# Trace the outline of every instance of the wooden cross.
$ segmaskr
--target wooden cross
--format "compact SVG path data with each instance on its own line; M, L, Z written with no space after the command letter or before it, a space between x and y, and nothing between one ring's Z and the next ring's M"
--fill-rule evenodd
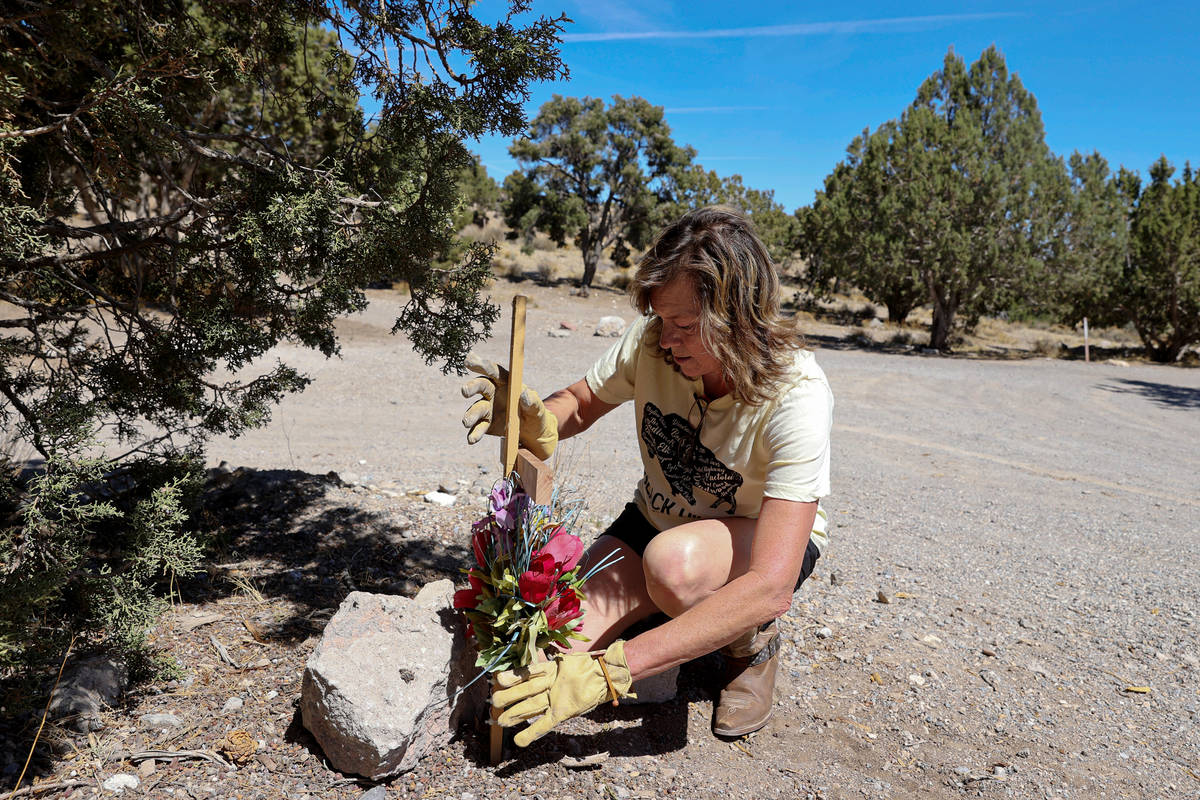
M535 504L550 505L553 491L553 473L549 465L519 445L519 400L523 385L523 356L527 297L518 295L513 298L513 312L510 344L509 377L507 392L507 413L505 423L505 433L501 445L501 464L505 478L515 471L523 489ZM497 724L498 711L492 706L490 736L490 763L494 766L501 762L505 730Z

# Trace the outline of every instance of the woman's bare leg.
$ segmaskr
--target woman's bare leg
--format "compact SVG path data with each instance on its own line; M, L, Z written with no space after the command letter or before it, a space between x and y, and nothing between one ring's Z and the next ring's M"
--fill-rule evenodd
M582 588L586 598L581 605L584 611L582 633L589 637L588 641L572 641L572 652L581 652L605 648L628 627L658 611L647 593L641 557L625 544L614 537L602 535L588 549L581 561L584 571L615 550L622 559L597 573Z
M652 539L646 549L643 562L644 581L650 600L671 617L679 615L748 570L756 520L741 518L725 518L693 521L664 531Z

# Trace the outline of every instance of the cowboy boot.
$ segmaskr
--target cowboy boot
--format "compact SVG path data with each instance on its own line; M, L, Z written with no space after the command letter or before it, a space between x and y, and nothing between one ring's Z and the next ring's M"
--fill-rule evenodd
M772 621L757 628L751 629L720 650L725 662L724 684L714 716L713 730L716 735L732 737L741 736L763 727L772 715L774 689L778 667L779 634L776 622Z

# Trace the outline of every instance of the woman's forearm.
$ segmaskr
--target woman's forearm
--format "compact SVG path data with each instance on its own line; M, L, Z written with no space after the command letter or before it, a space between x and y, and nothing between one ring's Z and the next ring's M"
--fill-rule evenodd
M780 591L769 585L767 579L752 571L736 578L679 616L626 642L625 653L632 675L636 679L656 674L709 653L727 644L747 630L776 618L786 611L789 605L779 603Z
M554 415L558 423L558 439L569 438L587 429L598 419L616 406L600 401L591 390L584 378L570 386L555 392L546 398L544 402L547 411Z

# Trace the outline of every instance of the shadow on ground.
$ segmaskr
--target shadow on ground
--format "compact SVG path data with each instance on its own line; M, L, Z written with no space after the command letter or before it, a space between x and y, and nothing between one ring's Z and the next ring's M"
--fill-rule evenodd
M1163 408L1171 408L1185 410L1200 410L1200 389L1161 383L1130 379L1118 379L1107 383L1097 385L1100 389L1111 392L1138 395Z
M202 524L213 533L217 552L206 572L183 584L183 593L188 602L209 602L237 594L261 594L265 599L280 598L291 602L294 613L275 623L268 636L291 645L322 629L328 617L349 592L356 590L413 596L425 583L443 578L459 579L459 567L470 559L465 546L444 546L425 538L410 537L411 521L396 511L368 511L341 500L333 490L343 486L336 474L317 475L295 470L240 470L216 474L210 481L203 498Z

